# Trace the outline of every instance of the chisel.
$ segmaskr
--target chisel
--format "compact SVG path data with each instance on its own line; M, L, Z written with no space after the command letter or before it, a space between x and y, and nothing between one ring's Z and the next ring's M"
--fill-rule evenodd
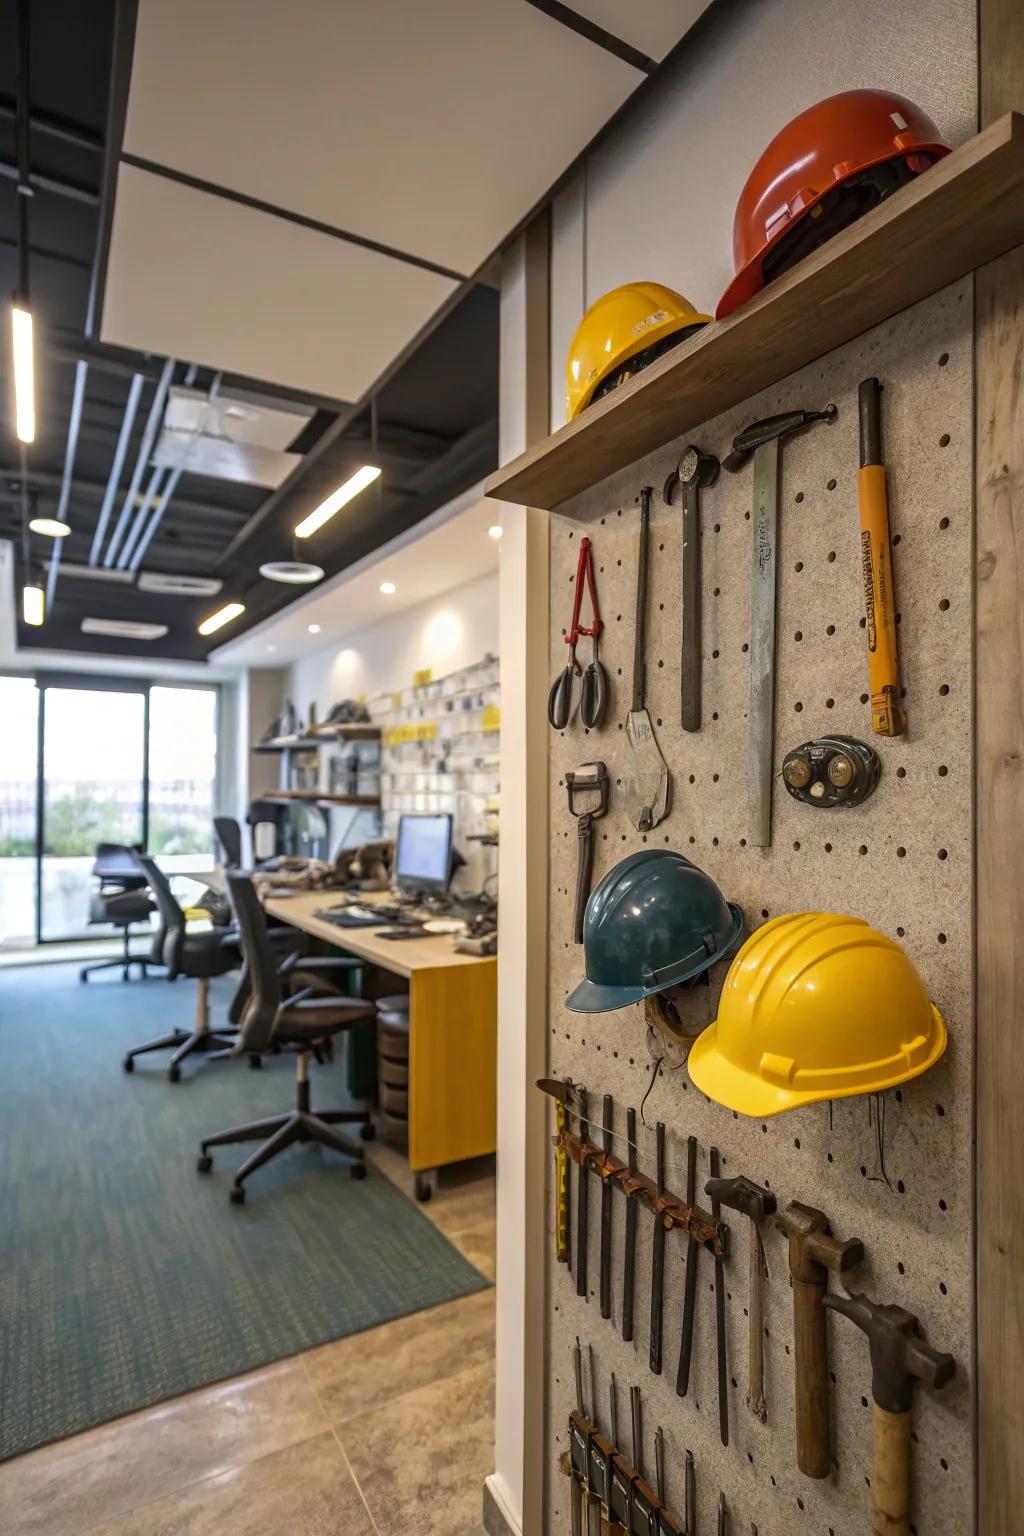
M612 1313L611 1296L611 1238L613 1189L609 1179L605 1177L602 1181L601 1200L600 1250L600 1314L603 1319L609 1319ZM612 1095L605 1093L603 1103L603 1151L609 1155L613 1152L614 1106Z
M627 1191L625 1219L625 1241L623 1275L622 1320L622 1339L631 1342L633 1335L634 1287L637 1211L637 1194ZM637 1172L636 1141L636 1110L630 1107L627 1111L627 1158L628 1171L631 1176Z
M686 1536L697 1536L696 1496L695 1483L695 1467L693 1453L688 1449L685 1456L685 1520Z
M725 1295L723 1258L715 1255L715 1300L720 1437L723 1445L729 1444L728 1381L726 1350ZM712 1181L720 1178L720 1158L718 1148L712 1147L709 1151L709 1168ZM717 1222L720 1216L720 1202L712 1197L711 1208L713 1218Z
M618 1430L616 1377L612 1372L610 1384L610 1411L612 1438L616 1446L616 1453L613 1459L610 1495L610 1517L626 1530L630 1531L633 1491L637 1478L636 1470L619 1449Z
M662 1333L665 1243L666 1232L661 1204L665 1191L665 1124L659 1121L656 1125L656 1166L657 1208L654 1214L654 1230L653 1234L649 1362L651 1371L655 1374L662 1374Z
M872 725L874 733L892 738L906 730L906 718L900 699L900 679L885 466L882 461L879 380L872 376L859 384L860 467L858 473L862 575L865 601Z
M586 1163L581 1163L577 1180L577 1234L576 1288L578 1296L587 1297L588 1187L588 1173ZM586 1088L578 1087L576 1091L580 1141L585 1142L589 1140L588 1096Z
M590 1441L594 1429L585 1410L580 1342L577 1336L573 1353L576 1394L576 1406L569 1417L570 1460L572 1472L571 1497L571 1523L573 1536L585 1536L589 1536L589 1498L587 1491L589 1475Z
M666 1484L664 1460L664 1438L661 1426L658 1426L655 1436L655 1453L656 1491L661 1507L658 1512L657 1536L683 1536L683 1531L667 1510Z
M693 1232L688 1235L684 1284L684 1301L676 1391L679 1396L687 1395L692 1348L696 1296L697 1264L699 1244ZM696 1196L696 1168L697 1140L691 1134L687 1139L686 1205L692 1209Z
M637 1475L633 1489L630 1530L632 1536L657 1536L657 1516L659 1501L654 1491L646 1482L643 1467L643 1441L640 1390L637 1385L631 1388L632 1450L633 1463Z

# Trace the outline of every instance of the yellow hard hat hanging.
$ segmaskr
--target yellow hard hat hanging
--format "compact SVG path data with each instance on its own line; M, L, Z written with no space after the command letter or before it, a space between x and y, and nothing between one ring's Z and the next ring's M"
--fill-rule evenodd
M819 1101L872 1093L891 1088L928 1070L942 1056L948 1040L945 1025L908 956L899 945L858 918L839 914L803 913L778 917L758 929L736 954L723 987L717 1019L695 1041L687 1062L694 1086L717 1102L744 1115L761 1118Z
M641 370L663 352L711 320L710 315L697 312L687 298L660 283L635 281L609 291L590 306L577 328L566 360L567 420L573 420L587 405Z

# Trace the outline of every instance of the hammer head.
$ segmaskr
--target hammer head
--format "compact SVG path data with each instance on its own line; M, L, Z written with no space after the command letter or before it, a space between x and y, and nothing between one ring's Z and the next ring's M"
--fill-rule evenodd
M863 1243L856 1238L842 1242L832 1236L828 1219L822 1211L792 1200L775 1218L776 1226L789 1237L789 1255L791 1276L795 1282L824 1286L828 1270L839 1273L860 1262L864 1255Z
M904 1413L911 1409L914 1383L918 1381L933 1389L941 1388L950 1380L956 1368L953 1355L932 1349L925 1341L917 1318L903 1307L893 1304L877 1304L864 1295L828 1294L823 1305L848 1317L867 1334L872 1365L872 1388L874 1400L879 1407L890 1413Z
M745 1176L735 1176L730 1178L713 1178L708 1180L705 1186L705 1192L712 1200L737 1211L756 1225L776 1212L776 1197L772 1192L760 1186Z

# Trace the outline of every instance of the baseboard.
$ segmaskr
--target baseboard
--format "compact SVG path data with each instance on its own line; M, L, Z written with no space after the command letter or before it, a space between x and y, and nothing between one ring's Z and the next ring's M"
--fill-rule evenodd
M497 1481L492 1474L485 1481L483 1488L483 1527L488 1536L522 1536L521 1528L504 1501Z

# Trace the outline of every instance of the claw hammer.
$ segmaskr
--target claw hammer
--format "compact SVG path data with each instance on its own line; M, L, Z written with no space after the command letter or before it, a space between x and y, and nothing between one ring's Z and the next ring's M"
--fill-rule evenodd
M763 1278L765 1253L758 1225L776 1212L776 1196L743 1175L729 1178L712 1178L705 1184L705 1192L714 1201L735 1210L750 1220L749 1282L749 1384L747 1404L753 1414L764 1424L768 1418L764 1389Z
M910 1421L915 1381L937 1390L950 1381L956 1366L952 1355L932 1349L923 1339L917 1318L900 1306L874 1303L867 1296L830 1294L824 1298L824 1305L851 1319L868 1337L872 1370L872 1393L874 1401L874 1475L872 1481L875 1532L890 1536L909 1536Z

